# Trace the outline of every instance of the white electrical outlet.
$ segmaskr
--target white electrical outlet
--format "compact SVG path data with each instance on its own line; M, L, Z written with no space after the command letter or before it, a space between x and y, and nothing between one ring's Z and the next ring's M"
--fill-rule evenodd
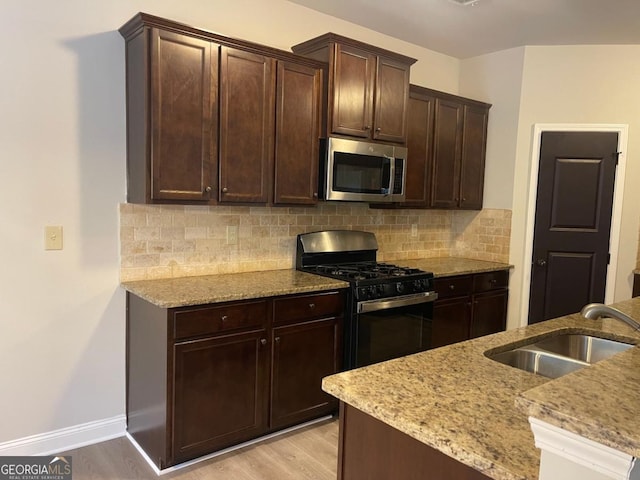
M45 226L45 250L62 250L63 246L63 235L62 226Z
M238 227L236 226L227 226L227 239L226 243L230 245L236 245L238 242Z
M415 237L414 238L418 236L418 229L417 224L412 224L411 227L411 237Z

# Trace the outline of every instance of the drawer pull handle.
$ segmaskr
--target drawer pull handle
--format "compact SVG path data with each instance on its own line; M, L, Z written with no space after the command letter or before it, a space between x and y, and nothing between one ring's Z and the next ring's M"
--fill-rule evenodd
M280 337L275 337L275 341L276 343L280 343Z
M228 320L228 316L226 315L222 315L221 320L223 321L221 322L226 322Z
M263 345L263 346L267 344L267 340L263 338L263 339L260 340L261 345Z
M310 303L309 306L310 309L314 309L315 308L315 304L314 303Z
M455 285L451 284L449 286L450 290L455 290Z

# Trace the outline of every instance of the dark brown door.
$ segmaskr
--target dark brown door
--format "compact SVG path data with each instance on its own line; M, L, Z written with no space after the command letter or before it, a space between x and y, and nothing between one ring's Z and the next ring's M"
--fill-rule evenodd
M379 140L404 144L407 139L407 122L406 115L408 106L409 90L409 74L410 68L405 64L383 57L378 57L375 87L373 138Z
M330 412L338 406L335 398L323 391L321 386L322 378L337 372L339 367L340 339L339 335L340 323L336 317L293 325L275 328L273 344L271 406L271 428L277 428L295 424Z
M463 109L463 131L461 161L459 203L461 209L482 209L483 198L486 142L488 119L488 107L465 105Z
M268 393L268 374L269 348L265 330L180 343L175 345L173 354L174 368L172 439L174 464L257 436L267 431Z
M416 91L415 87L410 93L407 118L408 130L407 145L408 153L406 177L405 200L404 205L409 206L424 207L428 206L430 191L431 165L432 151L434 103L435 99L430 95Z
M617 153L618 138L616 132L543 132L541 138L540 161L534 234L529 315L529 324L579 311L587 303L604 301L608 260L609 242Z
M331 131L334 133L366 138L371 136L373 117L373 92L375 76L376 58L364 50L349 46L336 45L333 85L333 96L331 122Z
M322 70L289 62L279 61L277 68L275 160L274 204L313 204L317 203L319 149L322 91Z
M152 37L151 83L152 87L151 118L152 124L151 199L156 200L209 200L213 186L212 179L215 175L215 163L217 132L217 102L218 46L210 42L153 28Z
M437 208L456 208L459 202L460 166L462 135L463 107L461 103L442 99L436 99L435 106L435 114L433 180L431 196L431 206Z
M222 46L221 53L220 115L220 168L219 199L221 203L266 203L268 199L273 153L274 121L275 59Z

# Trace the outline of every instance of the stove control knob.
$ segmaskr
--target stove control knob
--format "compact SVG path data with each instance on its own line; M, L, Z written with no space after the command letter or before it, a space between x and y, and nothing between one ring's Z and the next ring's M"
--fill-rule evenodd
M405 286L402 282L398 282L396 285L396 291L399 293L403 293L405 290Z

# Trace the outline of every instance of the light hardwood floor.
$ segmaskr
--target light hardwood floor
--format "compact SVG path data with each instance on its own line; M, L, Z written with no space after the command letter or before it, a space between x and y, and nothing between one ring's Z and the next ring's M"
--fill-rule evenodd
M73 480L206 480L335 480L337 467L338 427L338 419L331 419L210 459L158 477L125 436L112 440L62 453L60 455L72 455Z

